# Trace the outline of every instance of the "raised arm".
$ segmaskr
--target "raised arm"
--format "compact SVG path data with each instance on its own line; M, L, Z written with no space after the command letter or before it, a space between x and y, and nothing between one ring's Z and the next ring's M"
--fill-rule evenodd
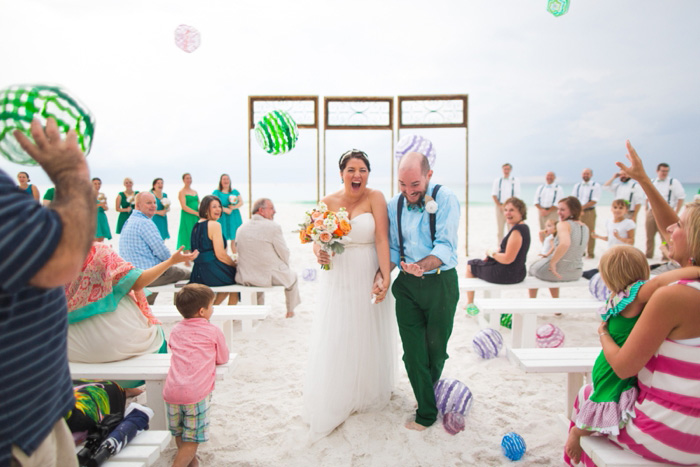
M14 131L14 136L25 151L40 164L55 185L54 199L48 208L59 214L62 226L61 238L51 257L29 282L33 286L47 288L59 286L71 281L80 271L85 258L91 246L95 229L96 215L94 197L87 164L84 156L78 146L76 133L72 130L67 133L66 139L62 140L56 123L53 118L48 118L45 130L37 119L31 123L31 132L34 144L19 131Z

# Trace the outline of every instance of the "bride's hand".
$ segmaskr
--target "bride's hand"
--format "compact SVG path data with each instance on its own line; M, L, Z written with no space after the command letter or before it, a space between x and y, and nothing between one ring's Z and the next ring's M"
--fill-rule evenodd
M321 249L319 249L316 253L318 263L323 265L324 264L330 264L331 260L331 256L326 252Z

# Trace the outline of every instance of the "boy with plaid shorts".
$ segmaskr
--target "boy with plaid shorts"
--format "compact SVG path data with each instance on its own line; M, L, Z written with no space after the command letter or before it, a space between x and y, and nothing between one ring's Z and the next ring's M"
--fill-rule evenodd
M169 430L176 439L178 450L172 466L197 466L196 453L199 443L208 441L209 413L210 400L215 381L215 366L228 362L229 352L222 331L210 323L209 319L213 312L214 293L209 287L199 284L188 284L175 294L176 307L184 319L174 326L168 342L171 354L171 364L163 390L163 397L167 405Z

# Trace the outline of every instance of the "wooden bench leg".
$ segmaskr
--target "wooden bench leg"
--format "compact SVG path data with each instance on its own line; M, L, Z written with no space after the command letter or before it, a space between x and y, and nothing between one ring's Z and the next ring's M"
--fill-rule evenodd
M537 316L528 314L513 314L512 319L512 348L532 348L536 347L536 341L535 337L536 329Z
M572 419L572 413L574 402L582 385L584 381L584 373L567 373L567 390L566 405L564 411L565 417L568 419Z
M167 415L164 401L162 395L164 380L151 380L146 382L147 406L154 411L154 415L149 424L149 429L156 430L167 430Z
M223 323L223 332L225 337L226 343L230 350L232 347L234 332L234 321L232 320L228 320Z

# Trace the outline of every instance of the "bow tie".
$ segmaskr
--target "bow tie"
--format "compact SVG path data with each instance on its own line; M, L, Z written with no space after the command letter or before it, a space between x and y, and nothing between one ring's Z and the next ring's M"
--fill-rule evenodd
M410 211L416 210L419 212L423 212L425 206L423 200L419 200L418 202L414 203L408 203L407 206L407 210Z

